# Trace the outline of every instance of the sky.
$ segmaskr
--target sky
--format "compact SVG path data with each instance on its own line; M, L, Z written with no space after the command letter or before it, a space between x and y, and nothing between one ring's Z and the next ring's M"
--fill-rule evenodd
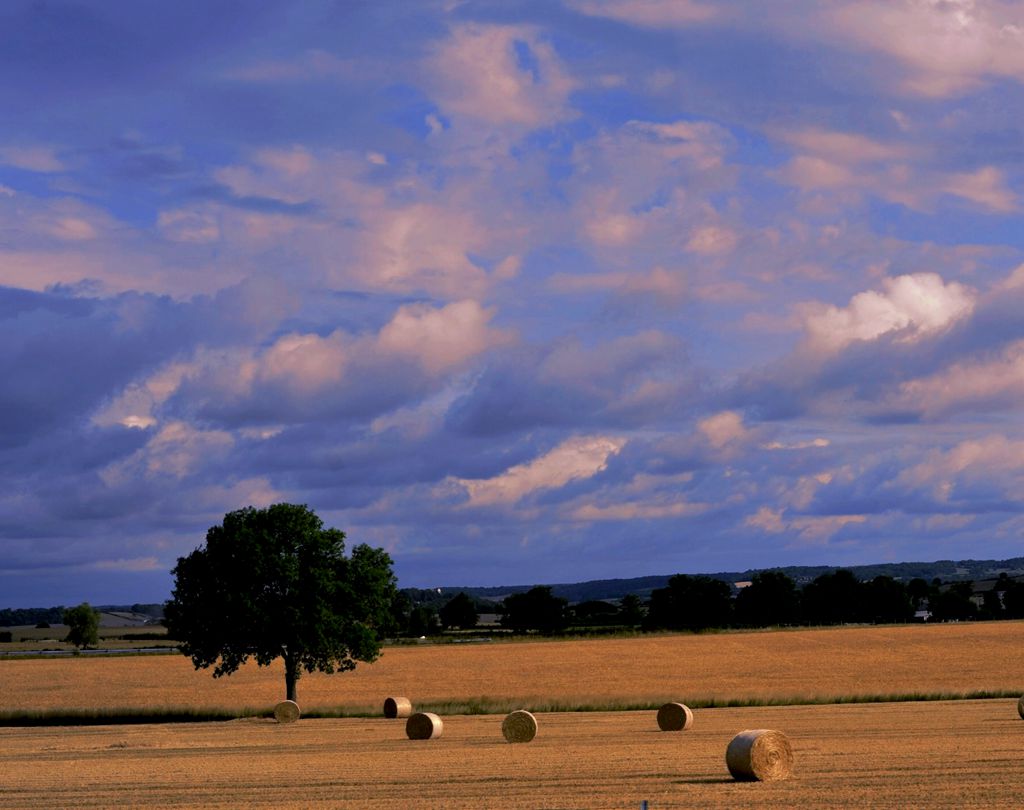
M0 13L0 607L163 601L171 591L170 569L232 510L284 501L309 505L327 524L391 554L401 587L519 584L797 565L1024 556L1024 129L1024 6L993 0L721 0L466 0L303 2L6 0Z

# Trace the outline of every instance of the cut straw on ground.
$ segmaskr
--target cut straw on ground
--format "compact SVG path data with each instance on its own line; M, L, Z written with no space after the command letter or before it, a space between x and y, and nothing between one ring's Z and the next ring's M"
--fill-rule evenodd
M196 709L185 707L165 707L157 709L112 708L94 709L17 710L0 711L0 726L48 726L199 722L222 721L249 718L274 718L274 707L223 707ZM736 708L975 700L1020 699L1020 690L980 690L959 692L866 694L759 698L722 698L686 699L686 705L692 709ZM418 705L418 710L444 716L506 714L521 707L523 700L483 696L471 700L425 701ZM665 704L661 701L555 701L531 701L531 712L536 713L581 712L656 711ZM303 711L304 719L353 718L381 718L380 706L358 706L318 707Z

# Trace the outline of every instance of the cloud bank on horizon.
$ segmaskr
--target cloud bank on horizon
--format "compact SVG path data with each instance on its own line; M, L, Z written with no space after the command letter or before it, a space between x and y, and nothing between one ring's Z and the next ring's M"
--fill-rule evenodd
M329 524L392 553L402 585L493 584L765 567L769 565L1024 555L1024 228L1024 8L996 0L801 0L771 9L746 0L440 0L425 3L13 2L0 7L0 347L2 426L0 605L164 599L172 566L229 510L283 500L309 504Z

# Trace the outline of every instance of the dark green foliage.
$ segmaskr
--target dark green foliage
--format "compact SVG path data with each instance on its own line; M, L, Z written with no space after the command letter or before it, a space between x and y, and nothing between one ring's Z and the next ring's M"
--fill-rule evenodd
M503 608L504 614L501 619L502 626L521 632L532 629L548 634L562 632L568 624L568 600L552 595L550 587L538 586L524 593L512 594L504 600Z
M98 642L99 614L86 601L78 606L65 610L63 616L63 623L68 626L69 631L65 640L73 644L78 648L83 648L89 646L96 646Z
M571 611L574 624L580 626L605 626L620 623L620 612L618 606L602 600L589 600L573 606Z
M10 608L0 609L0 626L7 627L35 625L42 622L53 624L62 623L64 609L63 605L58 607L42 608L12 609Z
M181 642L181 650L199 668L214 667L214 678L232 673L251 657L264 667L280 656L285 660L286 698L295 700L295 683L302 671L329 673L354 669L357 661L372 662L380 652L380 633L388 625L396 588L391 559L383 550L357 544L347 558L344 553L344 535L339 529L325 529L319 517L304 505L277 504L265 509L247 508L225 515L224 522L208 530L205 546L180 559L174 569L175 587L164 611L169 637Z
M907 586L907 593L915 610L921 609L922 605L926 603L931 591L929 583L923 578L917 577L910 580Z
M11 643L13 640L13 634L9 631L0 631L0 643Z
M404 635L412 637L422 637L436 635L442 632L437 611L430 607L422 606L412 608Z
M479 617L474 601L464 592L460 592L440 608L439 615L441 625L446 628L457 628L465 630L475 628Z
M781 571L766 571L754 575L749 586L739 591L735 604L736 620L742 626L749 627L782 626L794 624L799 620L799 595L795 582Z
M929 599L929 604L932 618L939 621L966 620L977 618L978 608L971 598L973 591L973 582L959 582L938 588Z
M624 626L631 627L635 627L641 624L645 615L640 598L635 594L627 594L621 598L619 608L619 620Z
M1017 582L1008 583L1003 593L1003 598L1004 614L1007 618L1018 619L1024 618L1024 582Z
M863 620L875 623L887 623L906 622L913 618L914 609L906 586L891 577L879 575L870 581L861 585L863 609L862 616Z
M732 605L730 588L728 584L720 580L704 576L691 576L679 574L670 578L667 588L653 590L645 626L652 629L684 629L693 631L727 627L731 622Z
M863 614L861 599L861 584L849 570L841 569L834 572L821 575L803 589L802 596L803 622L813 625L832 625L860 621Z

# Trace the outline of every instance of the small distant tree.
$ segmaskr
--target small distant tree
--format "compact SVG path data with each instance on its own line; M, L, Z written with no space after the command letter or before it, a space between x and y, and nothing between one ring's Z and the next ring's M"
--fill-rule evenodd
M914 610L920 610L923 605L927 604L931 591L931 587L925 579L917 577L910 580L907 585L907 592Z
M723 581L705 576L692 576L680 574L670 577L667 587L653 590L645 626L651 629L691 630L695 632L711 628L722 628L730 625L732 609L731 595L729 585Z
M861 589L863 602L862 615L865 620L875 623L885 623L906 622L913 618L914 610L911 598L904 584L890 576L880 575L863 584Z
M414 637L419 637L435 635L440 632L440 625L437 612L433 607L421 605L411 609L407 627L407 635Z
M624 625L630 627L635 627L643 622L644 615L642 602L639 596L635 594L627 594L621 598L619 608L619 621Z
M319 517L306 506L282 503L261 510L250 507L226 514L222 524L208 529L205 546L180 559L173 571L175 585L165 613L169 636L181 642L181 651L192 660L197 669L214 666L214 678L233 673L251 657L262 667L281 657L284 662L287 699L296 700L296 685L302 671L329 673L354 669L357 661L370 662L379 656L381 635L391 622L396 592L391 558L382 550L359 544L345 557L343 531L324 527Z
M738 622L746 627L762 627L790 625L797 622L799 614L799 594L795 582L782 571L765 571L752 575L751 584L739 591L735 603L735 609Z
M479 616L473 600L464 592L460 592L440 608L439 615L441 624L446 628L459 628L465 630L476 627Z
M1012 581L1007 584L1003 594L1004 614L1007 618L1018 619L1024 618L1024 582L1016 581Z
M572 606L572 613L575 624L589 626L613 625L619 623L619 608L614 604L601 600L588 600Z
M535 629L546 634L558 633L564 630L568 621L568 600L554 596L549 586L537 586L524 593L513 594L505 598L503 606L502 626L521 632L531 629Z
M804 622L814 625L830 625L862 621L862 611L863 588L852 572L846 569L839 570L821 575L804 587L801 601Z
M69 630L65 640L80 648L98 645L99 612L93 609L88 602L84 602L79 605L65 610L63 614L63 623L68 626Z
M938 621L950 621L969 620L977 618L978 608L972 599L973 593L973 582L966 581L953 583L938 590L930 600L930 608L933 618Z

